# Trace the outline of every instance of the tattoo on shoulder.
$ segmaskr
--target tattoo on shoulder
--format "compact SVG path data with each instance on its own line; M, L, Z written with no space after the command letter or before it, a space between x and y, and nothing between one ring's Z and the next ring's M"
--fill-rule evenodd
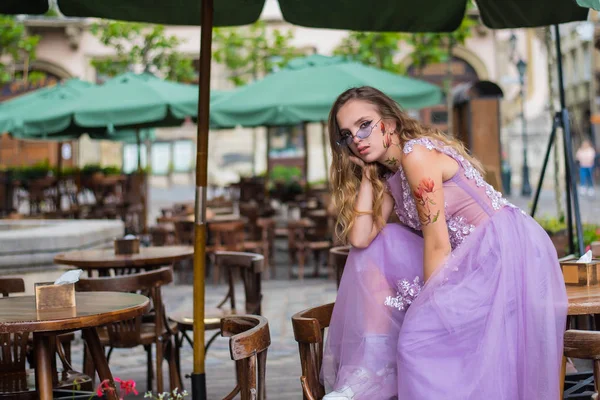
M393 157L389 158L388 158L384 161L387 165L391 166L395 166L398 165L399 162L397 158Z
M433 213L430 206L437 204L431 199L431 194L436 190L434 182L431 178L423 178L417 187L413 192L416 202L416 204L419 209L419 217L420 221L423 226L436 222L440 214L440 209Z

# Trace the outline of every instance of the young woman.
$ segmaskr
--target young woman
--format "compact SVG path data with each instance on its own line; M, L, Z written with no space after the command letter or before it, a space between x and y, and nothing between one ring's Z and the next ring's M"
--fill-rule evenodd
M480 164L467 153L461 144L442 133L422 126L403 112L395 102L379 90L369 87L352 88L340 95L333 106L328 124L334 154L331 175L334 205L338 213L337 234L352 245L338 293L324 352L322 378L329 393L324 399L501 400L551 399L558 397L563 335L566 323L567 301L566 292L555 249L544 230L524 212L510 204L482 178ZM392 212L396 212L401 224L385 224Z

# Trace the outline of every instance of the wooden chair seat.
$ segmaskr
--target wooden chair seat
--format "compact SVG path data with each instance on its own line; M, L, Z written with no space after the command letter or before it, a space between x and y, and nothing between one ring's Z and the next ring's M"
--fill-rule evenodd
M214 308L207 308L205 311L205 317L204 322L205 330L213 330L220 329L221 319L233 315L237 315L237 310ZM194 319L190 316L176 315L170 317L171 322L175 323L179 331L189 331L193 330L193 325Z
M145 345L150 345L156 342L156 331L154 323L142 323L140 327L140 344ZM106 347L110 347L110 340L107 328L106 327L102 327L97 329L101 344ZM174 321L168 321L168 328L172 332L176 333L178 328L178 324ZM163 335L167 334L167 329L163 329Z
M314 242L308 242L306 245L307 248L314 251L315 250L329 250L331 247L331 242L327 241L318 241Z
M261 254L240 252L225 251L215 253L215 261L224 271L227 278L228 290L221 302L214 309L206 308L204 324L207 331L212 330L218 331L208 340L204 349L208 349L212 342L219 336L222 322L225 318L237 315L239 311L244 314L251 314L260 315L261 311L262 292L261 287L264 264L264 258ZM177 360L180 360L179 351L185 338L192 347L194 343L187 333L193 330L194 318L179 314L181 315L171 315L170 319L178 323L178 327L180 334L176 336L176 342ZM235 279L238 275L241 279L244 287L245 307L238 311L236 302Z

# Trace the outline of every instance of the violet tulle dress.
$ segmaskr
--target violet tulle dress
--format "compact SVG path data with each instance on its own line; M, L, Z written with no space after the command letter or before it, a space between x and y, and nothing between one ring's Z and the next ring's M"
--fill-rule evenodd
M566 322L567 296L555 249L545 231L530 217L509 203L483 179L477 170L452 148L432 139L422 138L408 141L402 150L407 157L416 145L444 153L457 161L460 167L456 175L443 184L447 224L453 252L423 286L423 240L415 204L406 177L401 169L387 179L388 187L395 200L395 210L402 224L388 224L366 249L351 249L344 271L326 340L321 376L327 391L335 390L352 399L447 400L544 400L558 398L563 335Z

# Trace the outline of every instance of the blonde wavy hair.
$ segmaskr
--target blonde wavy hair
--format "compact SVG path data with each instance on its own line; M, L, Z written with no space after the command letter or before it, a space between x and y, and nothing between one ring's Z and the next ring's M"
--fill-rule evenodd
M328 129L333 159L330 169L330 181L333 207L338 214L335 232L338 238L344 243L348 242L348 236L357 215L354 205L362 176L361 168L348 159L352 154L348 146L338 145L340 138L340 129L337 122L337 115L342 106L351 100L362 100L375 106L382 119L395 122L396 128L393 134L398 136L402 147L408 140L424 137L428 137L441 142L453 148L481 172L484 172L480 163L469 154L462 143L439 130L421 125L418 121L408 116L396 102L379 90L372 87L364 86L349 89L341 94L334 103L329 115ZM384 182L386 173L390 170L378 163L371 163L366 166L369 170L369 177L377 177L372 179L373 191L373 218L378 229L382 229L385 225L382 214L382 207L385 188Z

